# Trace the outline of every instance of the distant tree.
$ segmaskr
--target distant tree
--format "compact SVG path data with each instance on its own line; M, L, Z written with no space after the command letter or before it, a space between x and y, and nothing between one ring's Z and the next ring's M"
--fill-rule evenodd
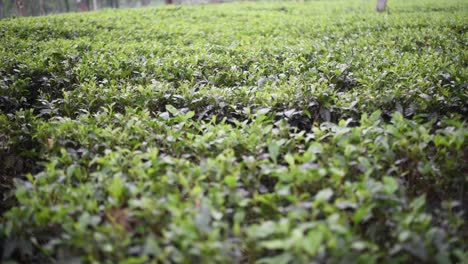
M66 12L69 12L70 10L69 0L64 0L65 8Z
M117 0L107 0L108 6L112 8L119 8L119 1Z
M387 0L377 0L377 4L376 9L378 12L382 12L385 11L387 2Z
M150 4L150 0L141 0L141 5L144 6L148 6ZM172 3L172 0L171 1Z
M165 4L173 4L173 0L165 0Z
M45 15L46 13L46 9L44 0L39 0L39 11L40 15Z
M3 0L0 0L0 18L4 16L4 5Z

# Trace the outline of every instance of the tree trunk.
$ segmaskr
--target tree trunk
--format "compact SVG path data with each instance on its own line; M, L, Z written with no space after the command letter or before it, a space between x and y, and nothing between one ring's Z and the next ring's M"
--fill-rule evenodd
M69 0L64 0L64 1L66 12L69 12L70 10Z
M142 6L146 6L150 4L148 3L151 1L147 0L141 0L141 4ZM171 2L173 1L171 0L170 0Z
M44 0L39 0L40 15L45 15L46 13L44 2Z
M23 4L22 0L16 0L16 7L18 16L25 16L27 15L26 10Z
M173 4L173 0L165 0L165 4Z
M3 18L4 16L4 5L3 0L0 0L0 18Z
M108 0L107 2L109 7L114 8L118 8L118 1L116 0Z
M377 12L381 12L385 11L387 2L387 0L377 0L377 4L376 8Z
M93 0L93 10L97 10L98 8L98 4L97 0Z

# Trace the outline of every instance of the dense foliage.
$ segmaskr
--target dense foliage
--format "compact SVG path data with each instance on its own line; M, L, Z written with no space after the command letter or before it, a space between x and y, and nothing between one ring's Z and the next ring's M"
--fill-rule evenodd
M373 2L357 0L302 3L254 3L150 8L145 10L108 10L103 12L2 20L0 24L0 175L1 208L0 233L3 259L23 262L146 263L455 263L467 260L467 167L468 2L460 0L390 1L390 13L375 14Z

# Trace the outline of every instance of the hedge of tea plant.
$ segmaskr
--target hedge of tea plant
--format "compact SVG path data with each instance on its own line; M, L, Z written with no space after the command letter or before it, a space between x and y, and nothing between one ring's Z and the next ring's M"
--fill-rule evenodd
M1 260L6 263L462 263L468 259L467 191L468 171L467 121L468 107L468 2L459 0L439 1L391 0L388 13L374 13L374 1L317 1L302 3L239 3L106 11L35 18L13 18L0 21L0 232Z

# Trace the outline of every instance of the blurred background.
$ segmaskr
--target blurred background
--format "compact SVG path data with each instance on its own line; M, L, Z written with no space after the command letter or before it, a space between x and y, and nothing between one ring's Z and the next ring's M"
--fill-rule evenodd
M38 16L56 13L73 12L84 12L108 8L129 8L142 7L154 5L175 4L193 4L212 3L231 2L235 0L0 0L0 19L15 16ZM386 10L387 0L377 0L377 11L382 12ZM296 0L302 2L308 0Z
M82 12L96 10L106 8L126 8L141 7L153 5L189 3L196 3L225 2L225 0L0 0L0 18L4 18L14 16L34 16L45 15L54 13L73 12Z

